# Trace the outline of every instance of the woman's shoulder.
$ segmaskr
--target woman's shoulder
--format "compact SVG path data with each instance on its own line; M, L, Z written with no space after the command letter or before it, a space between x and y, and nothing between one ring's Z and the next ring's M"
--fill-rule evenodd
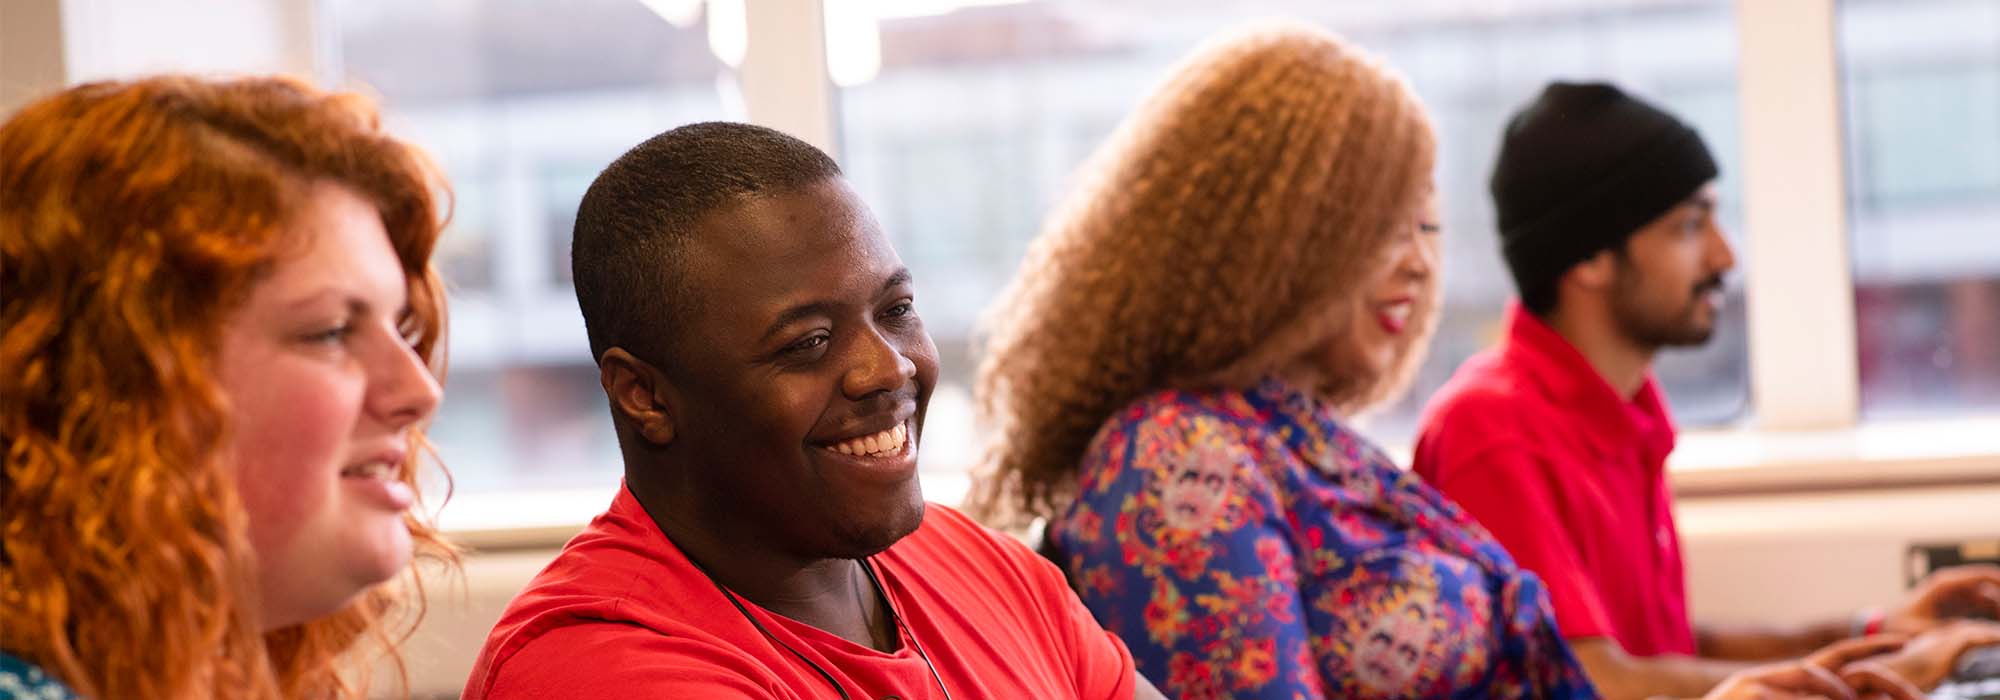
M1270 425L1272 417L1268 408L1260 405L1254 392L1224 388L1201 389L1162 389L1145 394L1127 403L1100 426L1099 436L1126 433L1142 428L1173 428L1184 430L1197 424L1229 428L1228 436L1258 436Z
M1078 502L1097 509L1125 507L1127 496L1206 484L1211 491L1226 483L1238 485L1243 496L1269 495L1281 491L1291 478L1282 473L1297 466L1276 426L1246 391L1216 390L1161 390L1135 400L1103 424L1081 460Z
M1223 450L1256 454L1281 444L1280 427L1272 418L1268 409L1257 404L1252 393L1228 389L1167 389L1149 393L1130 402L1101 424L1084 457L1086 465L1123 464L1134 458L1161 459L1193 451Z
M50 675L39 666L4 651L0 651L0 700L71 700L79 698L69 687Z

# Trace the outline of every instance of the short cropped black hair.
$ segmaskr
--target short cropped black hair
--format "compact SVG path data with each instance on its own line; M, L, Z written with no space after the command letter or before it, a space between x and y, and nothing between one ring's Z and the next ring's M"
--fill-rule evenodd
M791 191L842 175L839 167L826 153L801 140L769 128L733 122L706 122L681 126L648 139L616 159L597 176L581 199L573 232L571 261L574 284L594 361L612 347L622 347L649 361L660 362L673 345L676 328L701 293L686 286L681 270L684 245L704 216L740 197Z

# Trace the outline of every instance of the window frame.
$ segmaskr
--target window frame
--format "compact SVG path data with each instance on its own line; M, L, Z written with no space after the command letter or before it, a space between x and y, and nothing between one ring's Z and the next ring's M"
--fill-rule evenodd
M2000 484L2000 442L1975 437L2000 433L2000 412L1976 409L1967 414L1896 422L1861 421L1852 231L1848 219L1848 145L1843 124L1838 0L1733 0L1738 46L1738 101L1743 168L1743 275L1747 300L1750 420L1741 427L1687 432L1672 461L1671 479L1683 496L1809 491L1886 486ZM745 0L748 49L737 74L748 120L792 133L839 158L839 94L828 74L824 30L824 0ZM441 516L448 532L505 547L561 540L604 506L608 488L553 491L542 489L459 494ZM326 9L319 0L275 0L235 20L268 23L274 36L303 38L275 56L241 57L243 71L284 70L336 81L340 62ZM173 69L173 42L118 50L140 55L115 55L90 30L104 9L96 4L40 0L40 8L60 7L64 27L55 63L66 66L57 83L98 77L118 65ZM969 486L969 475L926 471L926 490L935 501L956 502ZM9 76L53 88L40 66L35 75ZM546 507L520 509L518 503L531 498Z
M1743 275L1748 306L1749 420L1739 427L1687 431L1669 465L1675 491L1686 497L1851 489L1866 487L2000 483L2000 444L1985 447L1975 440L1939 441L1942 435L2000 434L2000 414L1976 414L1896 422L1861 422L1851 230L1847 220L1848 162L1841 101L1838 0L1733 0L1737 24L1739 109L1744 177ZM827 71L823 25L824 0L747 0L750 47L739 74L749 120L797 135L839 159L839 96ZM586 496L602 490L577 490L555 499L564 513L547 513L520 529L508 527L508 503L523 494L498 492L462 495L445 518L448 530L512 541L565 522L583 523L603 505ZM967 473L924 472L926 495L936 501L956 504L971 485Z

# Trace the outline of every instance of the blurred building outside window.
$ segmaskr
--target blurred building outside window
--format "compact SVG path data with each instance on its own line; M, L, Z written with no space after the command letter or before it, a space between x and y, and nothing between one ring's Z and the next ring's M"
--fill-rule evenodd
M1868 418L1917 418L2000 407L2000 3L1983 0L1844 0L1837 9L1843 99L1862 414Z
M977 367L976 325L1084 159L1176 63L1219 28L1270 15L1315 21L1379 54L1408 77L1430 110L1441 140L1438 181L1445 205L1446 309L1430 357L1407 398L1372 417L1365 430L1389 444L1408 442L1419 407L1461 361L1494 341L1511 285L1501 264L1485 185L1504 119L1551 79L1611 80L1664 105L1700 129L1720 160L1724 226L1741 242L1736 24L1729 0L1526 0L1494 6L1447 2L1389 3L1269 0L1221 5L1183 0L823 0L827 74L836 87L839 159L917 276L921 311L938 343L945 371L931 405L922 463L929 478L960 479L977 458L969 384ZM557 13L532 0L447 1L319 0L339 79L380 92L392 130L430 149L455 183L457 210L438 260L452 286L451 378L432 434L462 493L609 488L619 477L617 448L570 287L567 246L576 202L601 167L638 141L684 122L745 118L735 70L749 44L742 0L576 0ZM2000 7L1981 0L1845 0L1839 7L1864 414L1871 417L1991 409L2000 398L2000 130ZM1724 324L1708 347L1666 353L1656 368L1683 427L1735 426L1751 415L1741 279L1732 284Z

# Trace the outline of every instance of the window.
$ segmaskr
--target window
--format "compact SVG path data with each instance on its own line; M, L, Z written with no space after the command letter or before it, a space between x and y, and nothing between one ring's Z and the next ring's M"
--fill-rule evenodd
M842 160L858 190L871 203L922 286L926 321L944 354L943 395L953 399L933 406L928 424L970 431L965 396L979 359L970 334L976 319L1012 275L1047 211L1060 199L1075 168L1181 58L1220 27L1270 13L1310 20L1352 38L1404 71L1431 110L1442 141L1438 177L1446 208L1446 309L1430 357L1407 398L1375 419L1369 429L1391 443L1411 440L1418 409L1459 363L1498 337L1500 312L1513 287L1501 262L1486 183L1506 115L1555 78L1612 80L1664 105L1700 128L1721 161L1724 223L1734 231L1737 188L1735 33L1729 2L1511 3L1503 10L1389 8L1357 3L1271 1L1223 6L1183 3L1167 5L1099 1L986 3L939 14L878 14L872 30L879 36L879 60L863 71L844 70L842 49L857 42L839 34L855 24L833 16L854 6L829 2L829 64L841 89ZM1711 425L1732 421L1746 409L1746 337L1741 290L1731 296L1725 324L1707 348L1665 355L1657 369L1684 424ZM977 458L968 443L960 452L924 455L927 469L960 470ZM882 4L898 9L927 3Z
M1904 417L2000 406L2000 225L2000 90L2000 5L1982 0L1926 0L1907 2L1849 0L1839 5L1839 48L1841 57L1862 413L1868 417Z
M65 1L64 77L71 82L160 71L313 73L380 92L391 130L429 149L454 183L457 211L438 255L452 292L451 379L433 433L462 493L491 492L445 509L458 526L571 525L595 511L618 474L618 454L570 288L567 248L574 206L600 167L641 139L685 122L724 118L839 132L841 161L916 272L947 374L933 399L923 462L930 494L951 501L975 459L969 383L978 359L970 332L1085 157L1188 50L1223 26L1264 14L1300 17L1344 33L1406 73L1431 109L1443 141L1438 175L1447 206L1445 322L1410 398L1368 426L1384 442L1407 441L1416 409L1462 359L1493 341L1510 284L1499 259L1485 183L1503 119L1550 78L1609 78L1663 104L1700 128L1721 160L1724 226L1785 252L1841 234L1774 225L1752 233L1740 226L1745 131L1773 128L1757 118L1738 124L1739 108L1827 125L1840 116L1845 142L1801 145L1808 153L1843 152L1849 199L1789 201L1778 210L1847 208L1851 254L1827 263L1742 258L1725 325L1707 348L1665 354L1657 368L1684 426L1739 422L1750 413L1746 355L1751 333L1765 350L1802 344L1782 311L1837 298L1830 313L1844 314L1853 293L1858 344L1835 340L1823 349L1840 356L1858 350L1859 372L1817 375L1758 370L1758 421L1814 431L1779 435L1753 430L1685 441L1676 461L1766 472L1774 482L1806 479L1797 448L1871 478L1913 460L1925 478L1987 470L1992 449L1934 435L1979 432L2000 410L2000 214L2000 7L1989 0L1811 0L1775 10L1761 0L1521 0L1505 3L1382 3L1267 0L1219 5L1178 0L774 0L749 13L741 0L572 0L554 10L542 0L317 0L298 4L204 2L201 14ZM743 78L759 84L747 115L734 64L748 52L785 64L810 81L822 56L749 49L812 45L811 23L770 20L792 9L825 9L825 72L839 88L831 120L815 92L761 84L783 70ZM1738 67L1767 78L1775 64L1797 80L1840 74L1840 114L1816 105L1771 104L1772 91L1738 91ZM1758 290L1780 312L1746 324L1741 288L1752 266L1805 271L1814 284ZM1811 174L1785 156L1751 148L1760 189ZM1859 387L1864 426L1845 410L1799 411ZM519 509L510 493L549 495L540 508ZM1797 64L1801 33L1822 52ZM1780 141L1759 130L1752 147Z
M743 117L727 106L735 93L731 75L709 50L699 2L588 0L564 2L559 12L539 0L413 3L396 0L327 0L323 5L342 80L380 92L390 130L425 147L455 184L455 212L438 260L451 292L449 391L430 432L462 493L615 483L621 468L618 451L571 287L568 248L575 208L590 180L616 156L650 135L690 121Z

